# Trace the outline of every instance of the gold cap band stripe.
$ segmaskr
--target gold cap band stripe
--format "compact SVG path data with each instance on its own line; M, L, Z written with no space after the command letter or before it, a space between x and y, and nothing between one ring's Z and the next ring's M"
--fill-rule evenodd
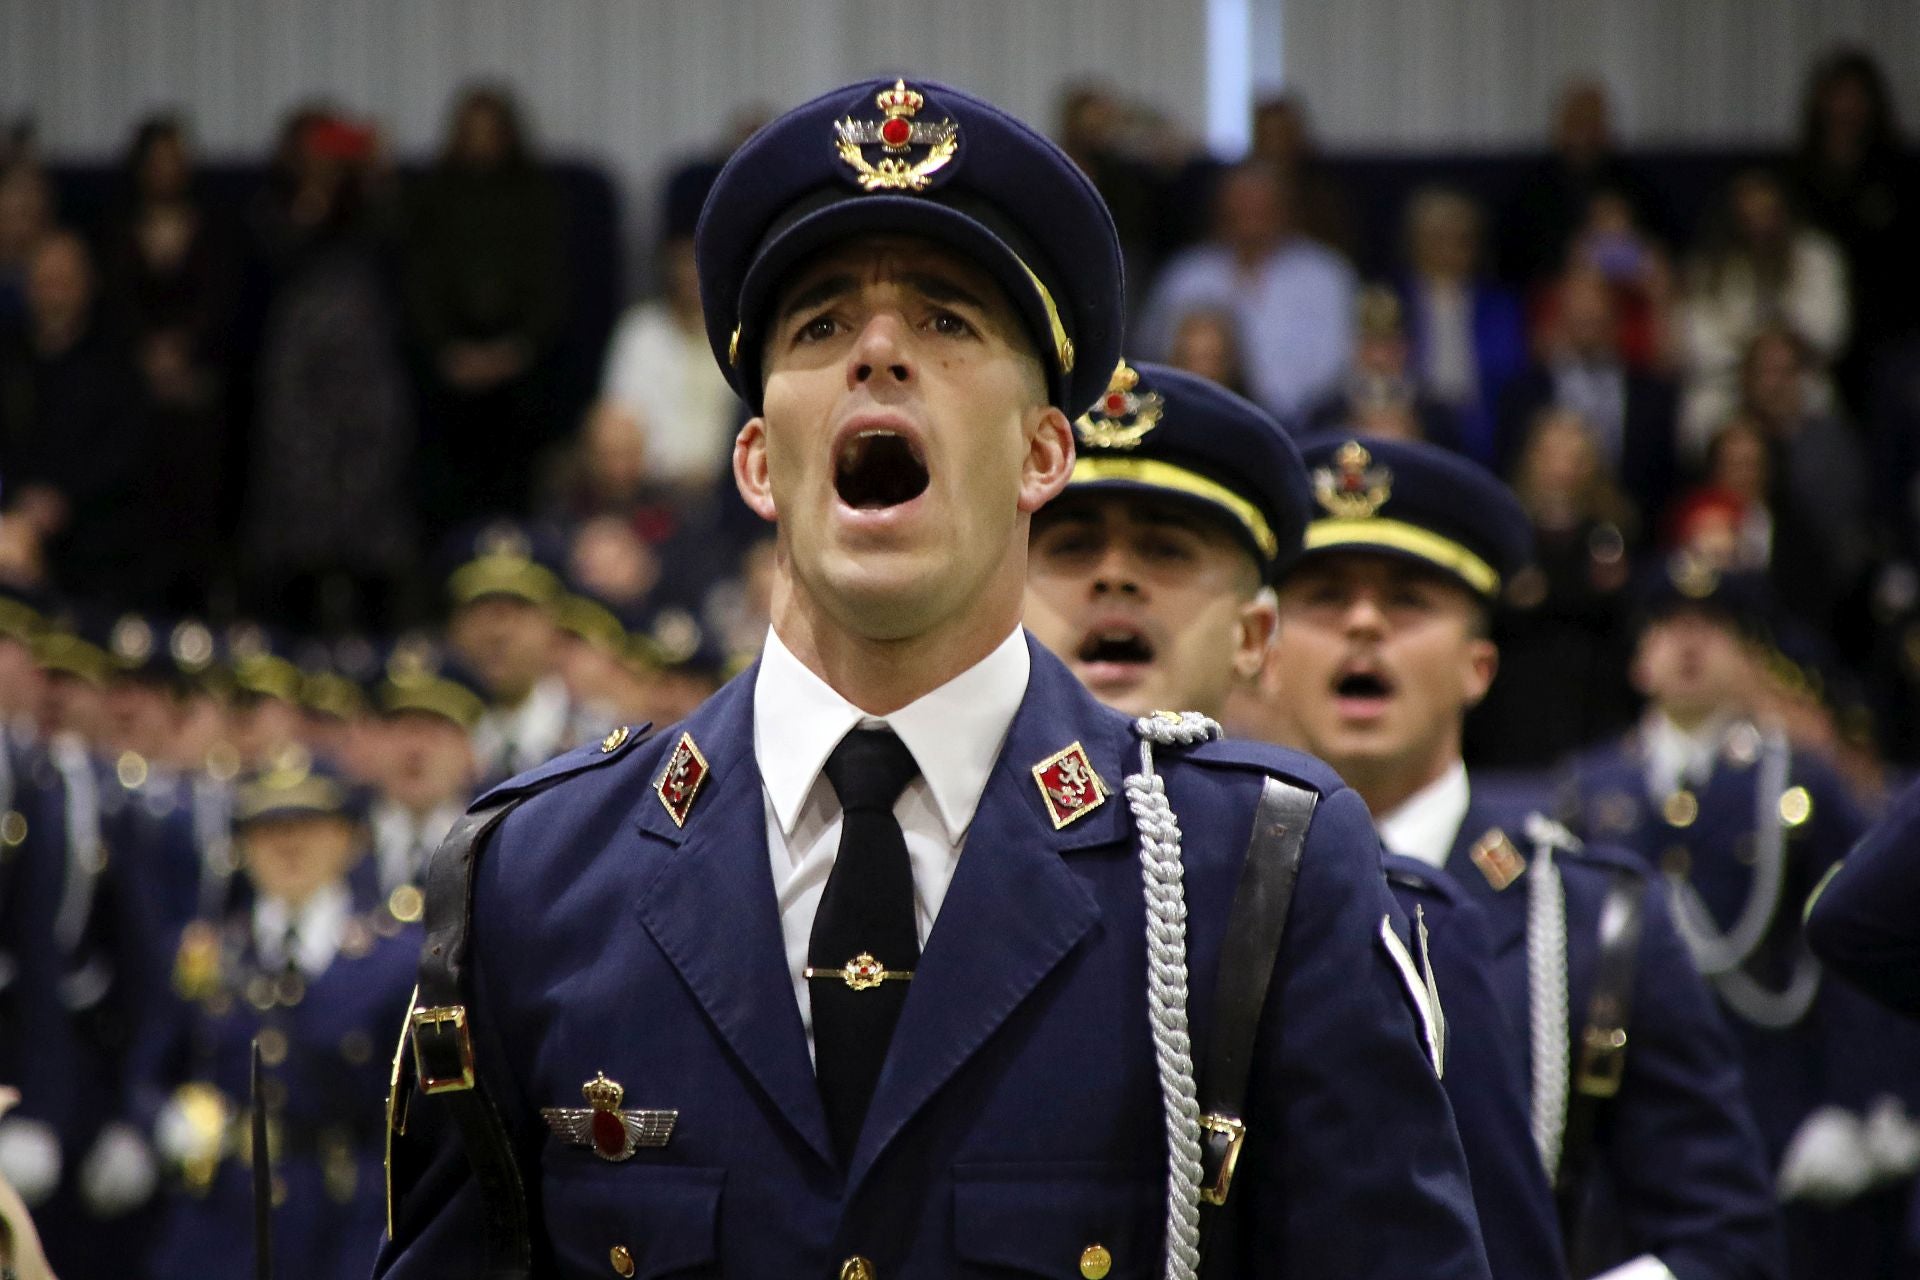
M1264 516L1256 506L1225 486L1174 464L1155 459L1110 457L1081 457L1076 460L1069 484L1080 484L1107 481L1127 481L1181 493L1204 500L1222 508L1244 527L1265 556L1271 559L1279 554L1278 540Z
M1050 292L1034 271L1015 254L1014 260L1019 264L1042 303L1047 316L1057 359L1063 373L1072 373L1075 359L1074 347L1067 334L1055 302Z
M1341 547L1378 546L1408 553L1455 574L1485 596L1497 595L1501 577L1487 562L1460 543L1424 528L1396 520L1377 518L1323 519L1308 524L1304 544L1309 551Z

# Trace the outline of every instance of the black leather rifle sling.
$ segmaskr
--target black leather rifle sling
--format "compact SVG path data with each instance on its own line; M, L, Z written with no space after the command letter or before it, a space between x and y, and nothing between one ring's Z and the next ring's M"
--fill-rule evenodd
M1245 1137L1246 1100L1259 1024L1278 956L1308 830L1319 797L1316 792L1272 778L1265 779L1224 936L1217 979L1212 1029L1196 1082L1202 1129L1202 1234L1215 1215L1204 1208L1225 1206Z
M531 1236L526 1193L508 1131L476 1068L463 976L472 910L473 871L486 838L521 800L536 792L526 790L463 815L429 860L423 917L427 928L419 970L419 986L411 1021L417 1087L422 1095L440 1098L456 1122L480 1192L486 1280L523 1280L531 1274Z
M1645 881L1628 871L1614 871L1599 919L1599 954L1584 1028L1578 1041L1561 1156L1555 1188L1563 1241L1570 1256L1580 1251L1582 1220L1600 1110L1620 1089L1624 1073L1638 956L1643 929Z

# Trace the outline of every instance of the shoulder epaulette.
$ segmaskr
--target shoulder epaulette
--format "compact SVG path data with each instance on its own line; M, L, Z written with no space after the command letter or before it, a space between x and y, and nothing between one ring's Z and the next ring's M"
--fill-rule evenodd
M469 809L470 813L500 800L537 792L568 778L611 763L626 756L638 745L655 736L651 723L616 728L601 739L557 756L534 768L501 782L477 798Z
M1253 771L1281 779L1325 795L1344 785L1332 769L1314 758L1288 748L1246 739L1222 738L1197 745L1181 753L1181 758L1203 765Z

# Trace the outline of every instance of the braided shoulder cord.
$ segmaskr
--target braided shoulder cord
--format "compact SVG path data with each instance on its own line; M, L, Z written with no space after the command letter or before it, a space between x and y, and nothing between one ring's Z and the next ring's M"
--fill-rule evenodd
M1194 1280L1198 1273L1200 1232L1201 1130L1188 1010L1187 923L1180 828L1153 762L1153 746L1185 746L1222 736L1220 725L1199 714L1159 712L1133 722L1141 741L1141 770L1124 780L1124 789L1138 829L1146 908L1149 1010L1168 1135L1167 1280Z
M1527 933L1531 1062L1531 1129L1550 1183L1557 1177L1567 1117L1570 1076L1570 1036L1565 903L1563 886L1552 843L1539 843L1530 867Z

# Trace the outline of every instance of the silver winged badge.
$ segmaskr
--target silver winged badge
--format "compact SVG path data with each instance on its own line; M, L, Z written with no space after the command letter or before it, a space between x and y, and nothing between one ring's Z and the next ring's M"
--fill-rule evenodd
M678 1117L678 1110L651 1110L621 1109L624 1087L600 1073L582 1086L582 1095L589 1104L587 1108L542 1107L541 1113L553 1135L572 1146L591 1148L601 1158L611 1162L626 1161L637 1149L665 1147L670 1138Z

